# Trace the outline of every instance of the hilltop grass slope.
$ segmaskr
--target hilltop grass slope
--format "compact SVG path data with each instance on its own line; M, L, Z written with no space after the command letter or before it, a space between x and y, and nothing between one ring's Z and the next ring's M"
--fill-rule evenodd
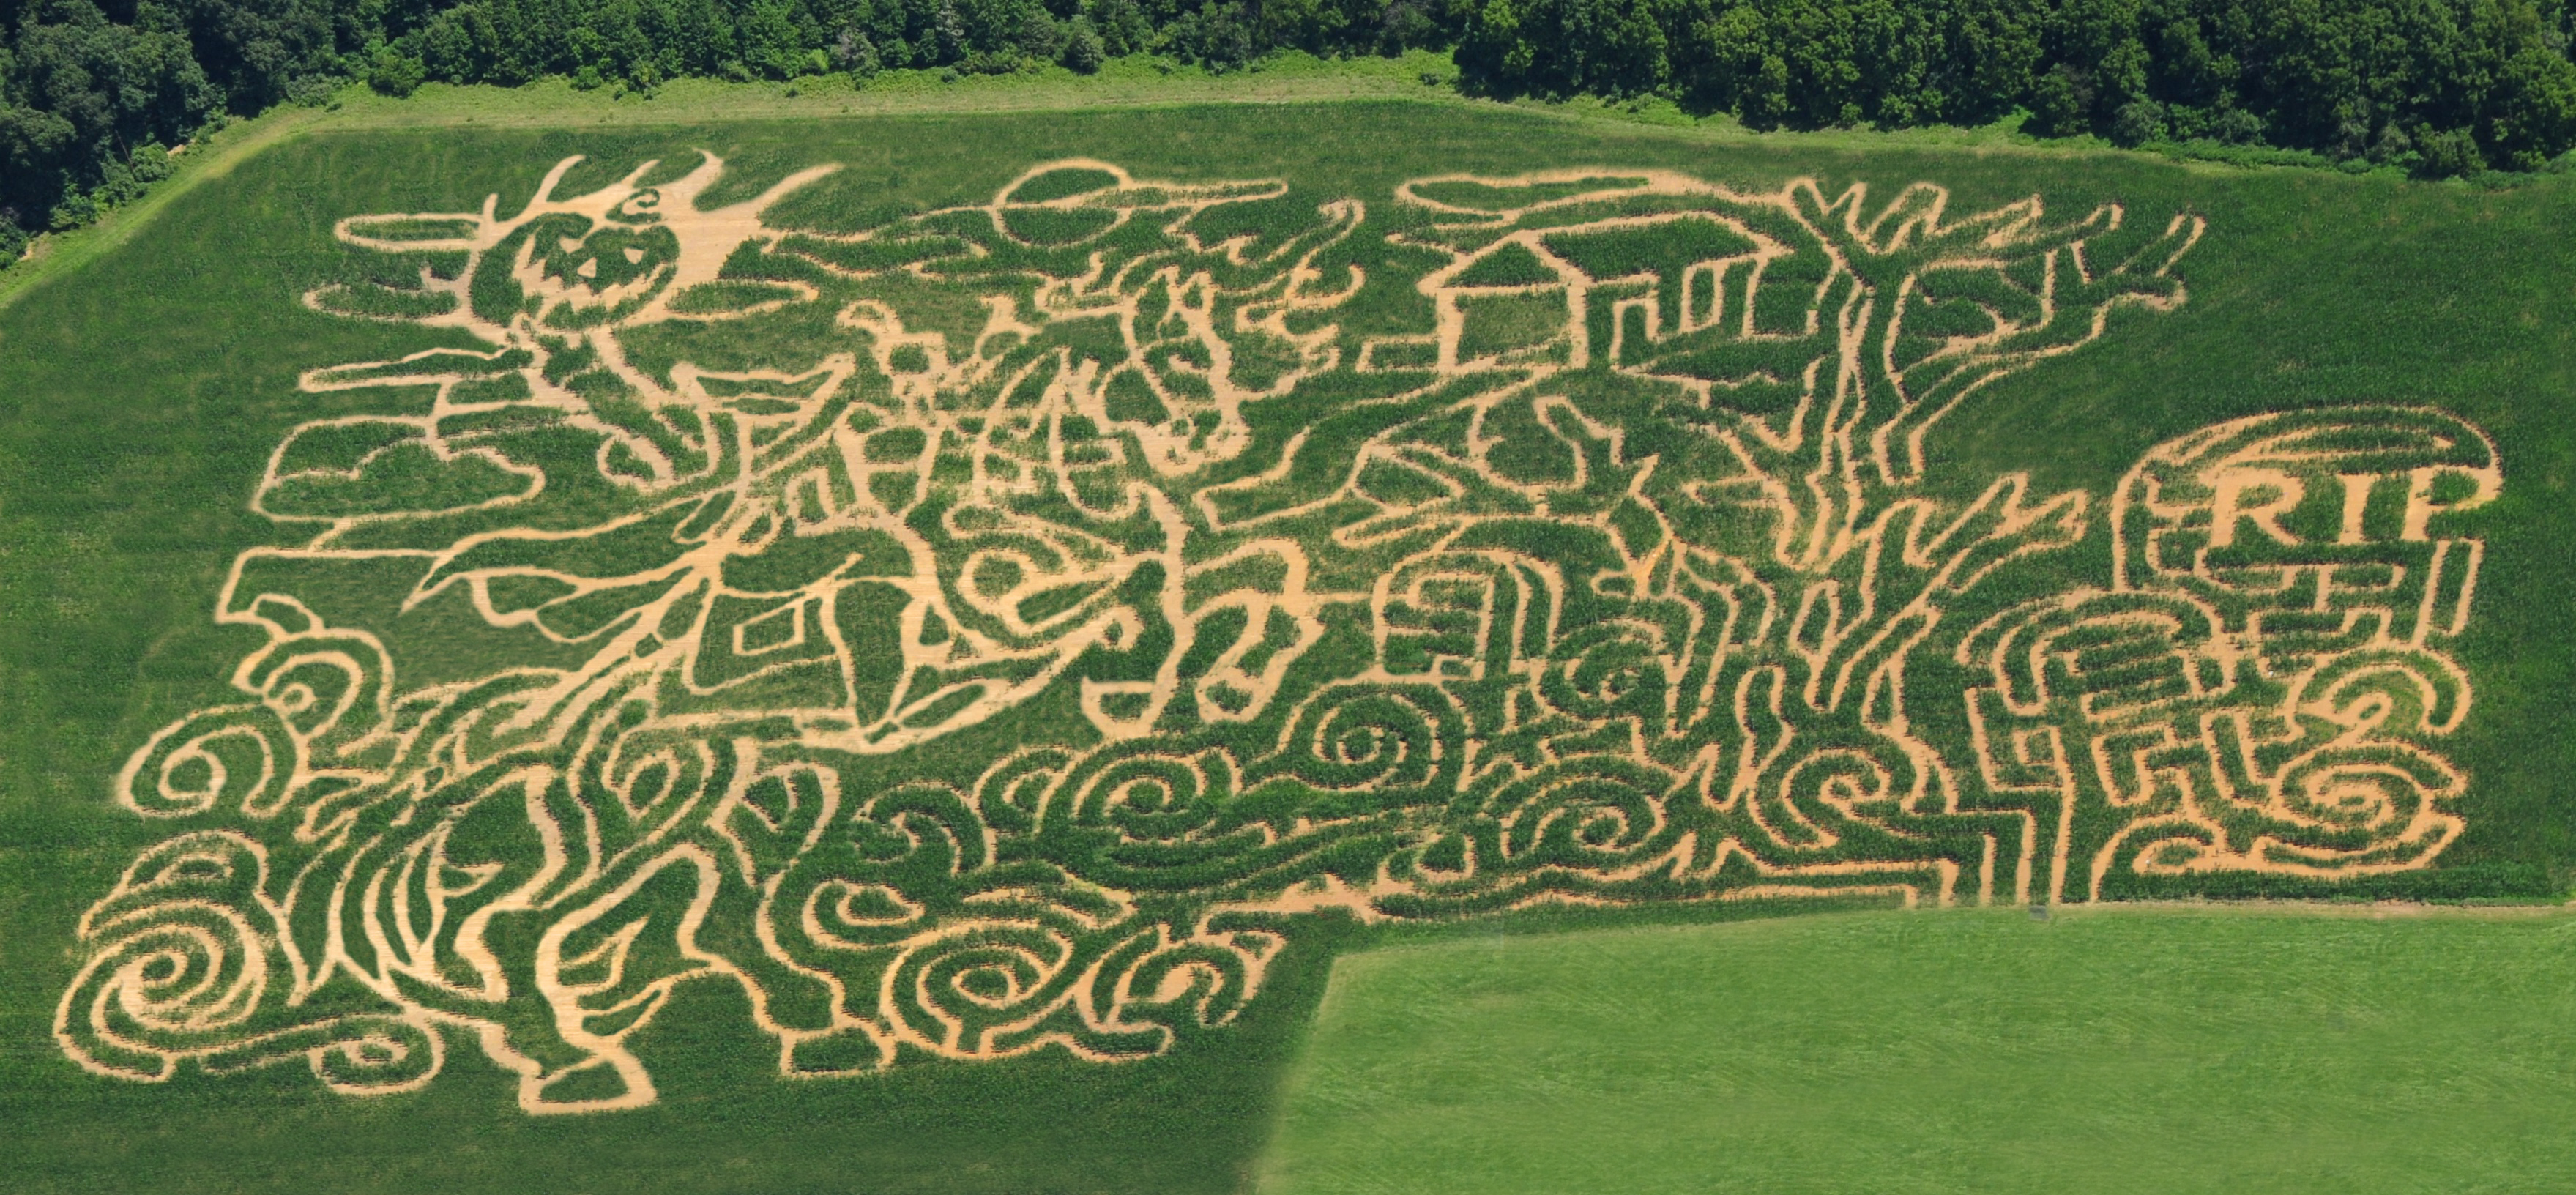
M2295 912L2122 910L2077 913L2041 925L2008 913L1917 918L1871 915L1446 945L1357 956L1342 963L1284 1102L1283 1123L1257 1189L1268 1195L1338 1192L1886 1192L2255 1192L2550 1189L2570 1181L2562 1124L2573 1100L2566 986L2553 980L2572 928L2564 917L2320 917Z
M2535 900L2560 895L2576 846L2560 792L2571 761L2566 593L2576 586L2571 275L2576 186L2502 189L1786 138L1741 144L1439 104L1352 104L303 135L187 192L117 249L0 307L0 1013L0 1112L29 1189L596 1190L1230 1190L1247 1181L1276 1086L1337 950L1419 936L1838 908L2207 895ZM2206 607L2228 624L2172 670L2137 637ZM2158 573L2225 524L2210 578ZM2063 660L2017 672L2011 645L2053 635ZM1765 322L1713 322L1711 285Z

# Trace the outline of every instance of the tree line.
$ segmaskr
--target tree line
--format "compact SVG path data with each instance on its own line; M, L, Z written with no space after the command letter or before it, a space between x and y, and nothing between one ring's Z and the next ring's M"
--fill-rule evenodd
M0 261L13 260L29 235L79 226L168 172L168 151L214 123L327 94L352 78L399 96L427 81L513 85L549 76L640 90L689 75L743 80L835 76L859 82L894 68L1003 74L1058 65L1087 73L1116 55L1156 54L1225 71L1288 48L1328 57L1454 48L1462 90L1499 97L1666 97L1695 112L1726 112L1757 128L1982 124L2026 112L2025 130L2048 136L2098 135L2126 145L2184 140L2305 151L2339 162L2399 166L2428 177L2535 168L2576 148L2576 5L2567 0L461 0L0 0Z

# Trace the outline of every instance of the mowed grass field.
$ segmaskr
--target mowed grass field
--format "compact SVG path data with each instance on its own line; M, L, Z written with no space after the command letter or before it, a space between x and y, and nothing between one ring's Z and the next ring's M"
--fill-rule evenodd
M1747 924L1463 942L1358 955L1338 963L1257 1189L1267 1195L1370 1193L1968 1193L2543 1192L2576 1184L2576 985L2566 974L2576 923L2565 917L2335 916L2276 911L2183 912L2161 909L2085 911L2040 924L2018 914L1849 915Z
M1296 195L1386 201L1399 182L1433 173L1669 168L1759 189L1802 175L1880 188L1934 179L1966 213L2040 194L2055 214L2118 200L2143 218L2206 217L2180 310L2113 314L2116 336L1997 383L1938 427L1929 451L1965 475L2027 470L2039 489L2103 493L2149 447L2224 418L2337 403L2439 405L2494 435L2507 481L2501 499L2458 519L2487 545L2475 620L2455 646L2477 706L2447 749L2472 782L2453 806L2468 828L2435 868L2341 887L2274 881L2242 892L2550 899L2576 861L2576 652L2567 651L2576 581L2576 290L2576 187L2555 179L2501 191L2311 173L2194 169L2125 156L1960 151L1784 137L1753 142L1446 105L1380 102L580 128L317 132L278 146L189 192L112 254L0 307L0 1189L12 1191L1182 1192L1239 1190L1250 1182L1335 953L1397 938L1332 917L1295 937L1240 1020L1143 1061L1103 1067L1051 1053L993 1064L924 1063L861 1079L785 1082L735 988L688 983L631 1046L652 1064L661 1102L614 1115L529 1118L513 1102L513 1079L459 1038L426 1090L358 1100L327 1092L300 1065L139 1085L84 1074L57 1048L51 1020L79 966L77 919L163 831L109 802L109 779L158 727L237 696L227 682L258 636L209 617L235 555L299 537L247 508L271 451L302 422L369 411L363 395L299 393L303 370L414 351L420 330L321 315L299 297L358 268L331 226L354 213L470 210L497 191L505 211L561 156L587 154L606 179L647 158L725 157L731 199L820 161L847 169L783 214L835 227L984 197L1037 161L1089 155L1156 179L1286 178ZM1415 1190L1480 1174L1516 1189L1721 1189L1739 1163L1777 1165L1743 1190L2058 1189L2265 1189L2222 1182L2224 1153L2158 1139L2116 1166L2114 1148L2162 1124L2242 1143L2251 1178L2291 1191L2388 1174L2388 1190L2546 1189L2565 1099L2565 937L2555 922L2071 916L2049 925L1957 915L1491 944L1498 934L1720 915L1682 908L1407 928L1404 936L1471 935L1442 954L1370 956L1329 1013L1270 1180L1292 1190ZM1602 1102L1532 1103L1526 1084L1549 1076ZM2098 532L2068 552L2069 569L2103 571L2110 551ZM1589 1144L1503 1165L1561 1128ZM1835 1102L1834 1074L1874 1086L1867 1101ZM2305 1058L2334 1080L2307 1090ZM2121 1011L2091 1018L2085 991Z

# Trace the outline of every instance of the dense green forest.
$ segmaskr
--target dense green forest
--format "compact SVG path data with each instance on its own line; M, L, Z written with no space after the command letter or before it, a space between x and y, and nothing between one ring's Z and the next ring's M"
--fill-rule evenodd
M168 172L168 151L211 123L322 95L353 78L395 95L427 82L516 84L551 75L645 91L682 75L774 80L827 75L861 86L882 69L1004 73L1058 66L1088 73L1112 55L1153 54L1224 71L1287 48L1329 57L1455 47L1463 89L1496 97L1665 96L1696 112L1727 112L1756 127L1979 125L2025 111L2034 134L2104 136L2122 144L2201 141L2305 151L2335 162L2398 166L2430 177L2535 168L2576 147L2576 9L2562 0L461 0L0 0L0 261L11 260L33 233L79 226Z

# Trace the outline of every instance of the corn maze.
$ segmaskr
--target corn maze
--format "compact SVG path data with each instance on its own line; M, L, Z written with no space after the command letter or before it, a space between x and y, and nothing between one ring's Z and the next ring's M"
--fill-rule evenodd
M1110 1063L1233 1020L1302 923L1495 916L1533 907L1862 896L1922 904L2087 902L2115 877L2262 871L2330 880L2429 865L2464 829L2450 806L2470 780L2439 748L2470 714L2472 684L2444 647L2467 627L2483 548L2447 520L2500 494L2501 464L2482 430L2438 410L2361 404L2236 419L2154 447L2106 494L2036 492L2027 476L1957 477L1926 435L1989 383L2181 305L2200 218L2100 208L2062 222L2036 199L1958 217L1941 187L1739 190L1665 172L1426 178L1281 214L1284 182L1157 182L1087 159L1035 165L988 200L834 233L769 222L825 165L721 207L714 156L566 195L567 159L520 210L350 215L333 231L372 271L303 296L311 309L475 342L307 371L299 385L400 413L315 419L278 446L249 501L301 541L236 559L215 617L266 636L231 676L240 698L164 727L111 780L119 806L168 830L80 920L85 963L55 1013L59 1048L90 1072L142 1081L295 1062L352 1096L420 1087L466 1042L515 1075L528 1113L616 1110L658 1098L631 1038L684 982L737 984L790 1079L1055 1050ZM2094 585L1988 594L2024 563L2109 539L2111 574ZM1372 238L1429 267L1399 278L1353 254ZM1379 290L1401 296L1402 326L1352 313Z

